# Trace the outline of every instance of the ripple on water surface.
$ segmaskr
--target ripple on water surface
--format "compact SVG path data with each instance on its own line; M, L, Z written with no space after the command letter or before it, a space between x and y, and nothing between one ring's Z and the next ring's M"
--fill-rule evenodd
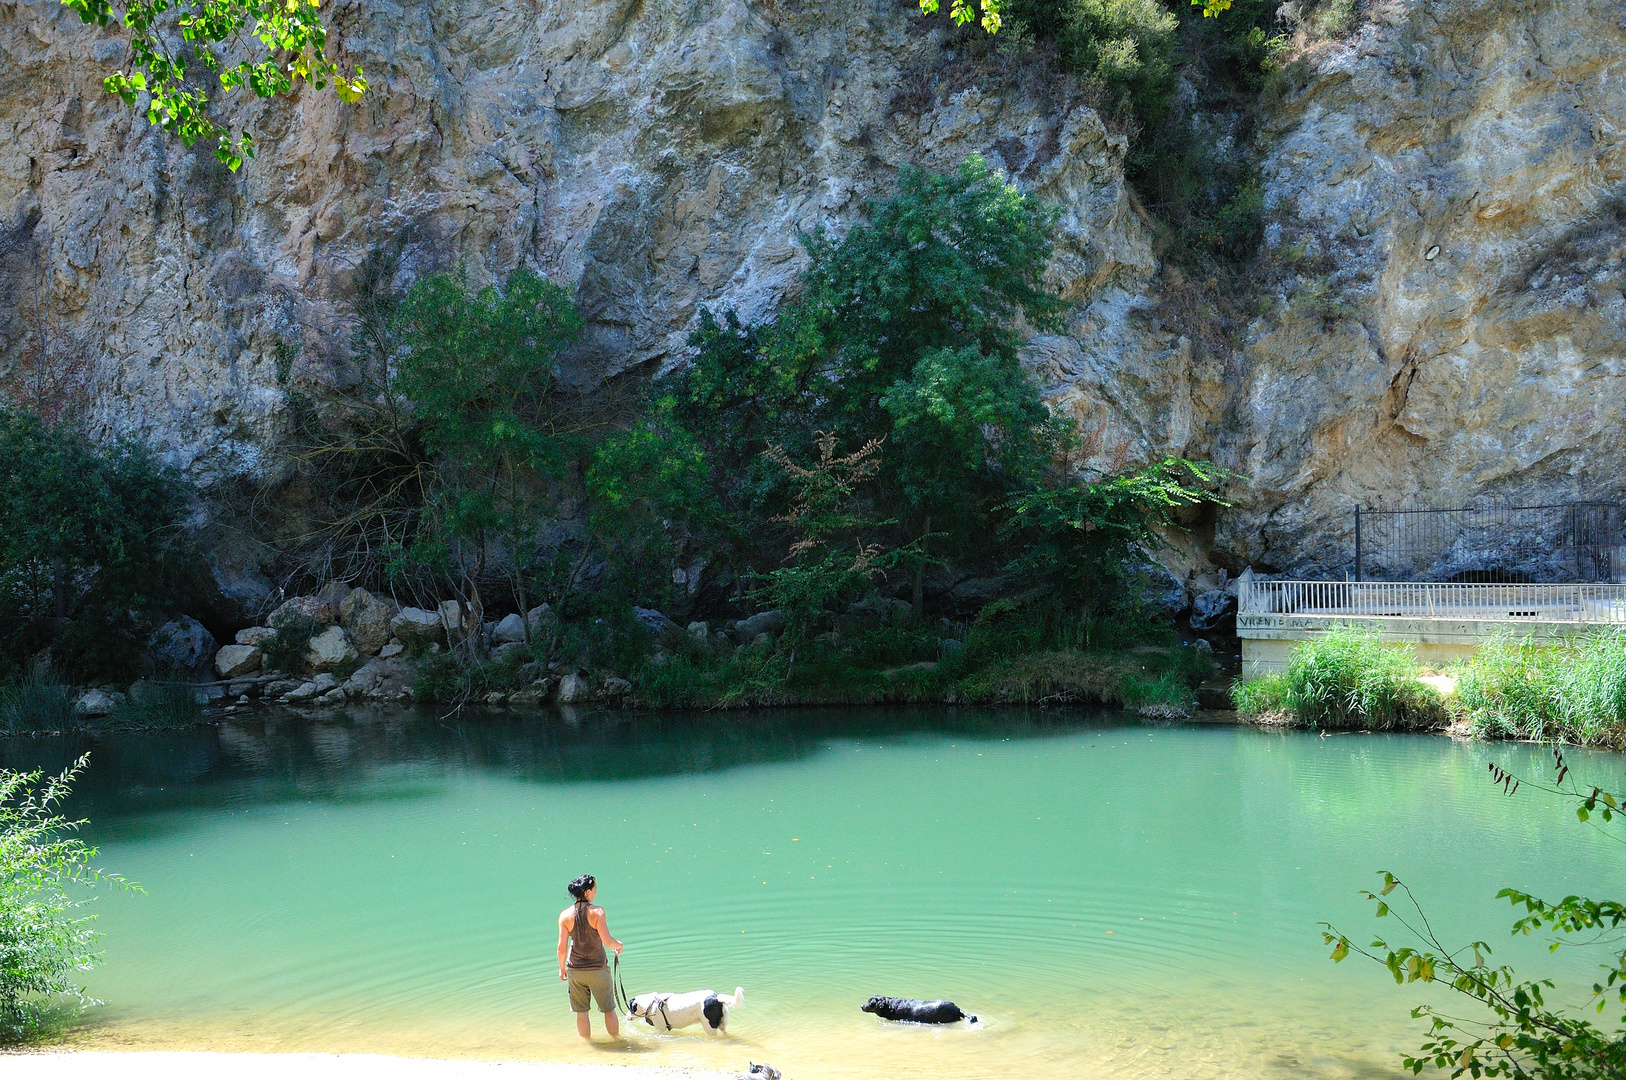
M1150 727L1114 720L1004 714L893 712L590 721L581 728L497 718L448 726L418 715L342 726L287 720L98 741L79 796L108 862L148 891L100 900L107 959L90 989L110 1003L93 1017L86 1039L112 1045L636 1061L732 1068L767 1059L796 1077L1398 1077L1397 1051L1418 1041L1408 1010L1425 991L1394 988L1383 972L1327 962L1317 923L1326 918L1364 934L1370 913L1354 895L1379 868L1407 874L1449 934L1493 935L1509 916L1491 897L1505 883L1560 892L1608 887L1622 856L1534 795L1509 801L1482 779L1487 759L1540 769L1537 751L1414 737L1317 738L1226 727ZM578 1043L552 956L564 881L587 869L599 875L613 933L625 940L628 990L747 989L726 1041L638 1031L618 1045ZM951 998L985 1019L978 1030L887 1025L857 1010L874 993ZM81 745L13 743L7 764L55 764ZM1523 963L1552 964L1534 941L1509 954ZM1577 755L1601 775L1619 768L1609 755Z

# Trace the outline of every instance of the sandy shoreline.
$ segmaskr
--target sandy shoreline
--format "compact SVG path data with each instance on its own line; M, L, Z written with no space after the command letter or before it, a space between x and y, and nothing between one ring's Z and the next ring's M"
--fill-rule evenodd
M361 1054L166 1052L47 1051L0 1054L0 1072L9 1080L104 1080L112 1075L124 1080L309 1080L545 1080L729 1080L734 1074L681 1068L634 1065L423 1059Z

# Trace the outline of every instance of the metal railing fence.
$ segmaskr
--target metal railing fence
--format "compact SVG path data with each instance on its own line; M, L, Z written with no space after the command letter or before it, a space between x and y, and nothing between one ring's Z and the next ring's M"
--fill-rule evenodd
M1432 581L1514 583L1535 581L1618 582L1626 570L1626 507L1616 503L1595 501L1525 506L1502 504L1446 509L1380 510L1357 508L1354 512L1354 575L1356 580Z
M1502 584L1346 581L1259 581L1246 573L1238 582L1238 616L1261 615L1440 618L1489 621L1526 620L1612 624L1626 623L1626 585L1592 584Z

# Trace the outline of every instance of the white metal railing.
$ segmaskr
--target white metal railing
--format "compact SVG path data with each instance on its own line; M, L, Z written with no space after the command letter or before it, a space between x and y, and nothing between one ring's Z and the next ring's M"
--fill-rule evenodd
M1250 571L1238 580L1238 615L1273 615L1431 618L1491 621L1530 620L1547 622L1626 623L1626 584L1458 584L1448 583L1254 580Z

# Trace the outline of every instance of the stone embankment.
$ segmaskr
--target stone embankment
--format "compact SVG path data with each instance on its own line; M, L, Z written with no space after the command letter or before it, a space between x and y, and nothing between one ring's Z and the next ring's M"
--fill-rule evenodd
M198 704L214 705L229 713L266 702L311 709L358 703L409 704L417 700L424 664L453 650L486 673L488 686L476 699L487 706L524 708L620 701L632 691L631 682L616 673L583 669L549 656L557 624L548 603L494 620L477 620L465 603L448 599L431 608L404 606L366 590L338 585L317 594L293 597L270 612L263 624L236 631L234 642L217 647L207 630L190 618L177 619L155 634L151 649L158 665L178 675L194 677ZM725 649L764 644L782 632L786 623L780 611L764 612L717 627L702 621L683 627L655 609L634 608L635 619L656 640L655 655L662 654L661 640L678 633ZM155 687L173 684L142 681L123 691L110 686L86 689L77 699L76 711L89 718L114 714L128 697L155 693Z

